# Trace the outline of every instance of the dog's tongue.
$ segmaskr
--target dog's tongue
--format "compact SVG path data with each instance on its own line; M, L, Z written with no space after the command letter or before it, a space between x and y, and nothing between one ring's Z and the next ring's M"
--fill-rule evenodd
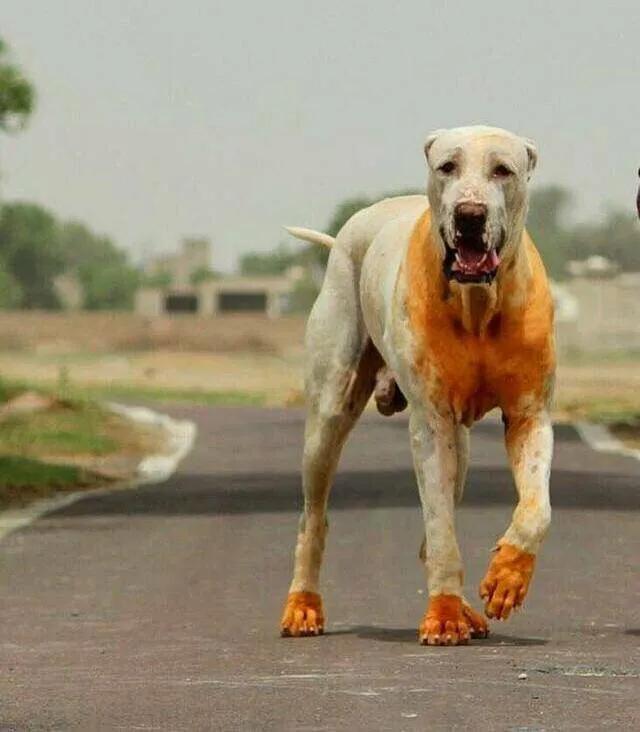
M456 252L456 260L454 264L454 268L459 270L466 274L483 274L493 272L498 266L500 262L499 256L496 250L492 247L488 252L469 247L459 246Z

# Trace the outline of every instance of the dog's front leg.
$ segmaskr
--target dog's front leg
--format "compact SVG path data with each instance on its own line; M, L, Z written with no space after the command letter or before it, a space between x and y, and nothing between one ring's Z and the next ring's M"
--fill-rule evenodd
M442 418L424 409L414 408L410 421L410 436L415 469L423 510L426 541L426 550L423 557L427 574L429 597L428 607L419 629L419 639L422 644L437 645L455 645L468 642L472 629L464 608L462 596L463 573L462 562L455 534L454 517L454 507L458 469L458 456L455 425L452 420Z
M549 491L549 482L553 445L553 435L550 417L545 409L533 415L506 417L506 444L519 498L510 526L499 541L486 575L480 586L480 595L485 601L485 611L488 617L506 620L514 608L522 604L526 595L535 565L535 558L550 522L551 514Z

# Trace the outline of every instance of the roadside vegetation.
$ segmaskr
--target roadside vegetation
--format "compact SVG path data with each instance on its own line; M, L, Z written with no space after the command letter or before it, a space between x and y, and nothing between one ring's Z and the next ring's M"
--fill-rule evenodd
M59 492L87 489L128 479L134 476L139 462L146 454L163 450L164 435L156 427L142 427L88 399L69 395L66 390L55 390L2 381L0 385L0 509L27 504L37 498L43 498Z

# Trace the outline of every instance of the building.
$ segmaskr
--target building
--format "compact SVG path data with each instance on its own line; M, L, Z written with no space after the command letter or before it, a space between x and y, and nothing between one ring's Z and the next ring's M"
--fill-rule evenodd
M83 288L76 274L68 272L57 276L53 282L54 290L58 298L63 309L75 311L82 309L84 300L84 295Z
M290 309L292 294L298 282L307 275L302 267L293 267L283 276L233 276L217 277L211 272L210 265L211 250L209 240L200 238L183 240L181 251L175 254L154 258L143 269L150 284L139 289L136 294L135 309L138 314L153 317L176 313L188 313L207 316L229 313L263 313L269 317L277 317Z
M175 313L187 313L209 316L228 313L263 313L269 317L277 317L288 310L291 295L297 280L289 275L278 277L248 277L234 276L206 280L198 284L181 287L174 286L141 288L137 293L135 307L137 313L151 317Z
M193 278L197 273L209 271L211 264L211 244L207 238L198 237L186 238L182 241L181 251L168 255L163 255L150 259L144 267L144 273L147 279L151 280L165 276L172 285L178 288L190 287Z

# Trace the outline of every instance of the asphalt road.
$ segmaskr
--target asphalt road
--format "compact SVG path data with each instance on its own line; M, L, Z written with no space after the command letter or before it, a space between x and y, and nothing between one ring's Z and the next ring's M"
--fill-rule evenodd
M415 632L426 603L417 555L421 524L404 420L367 416L351 437L334 490L323 581L329 633L321 638L281 639L278 635L279 616L288 585L300 498L298 469L303 415L298 411L235 409L174 409L173 413L197 420L200 432L195 448L169 483L101 496L90 496L6 538L0 545L0 730L501 730L640 729L640 465L632 459L593 453L570 428L558 429L553 488L554 518L524 610L504 624L493 623L491 638L456 648L420 647ZM471 599L486 566L491 546L507 525L514 498L497 424L483 422L472 434L472 469L458 523Z

